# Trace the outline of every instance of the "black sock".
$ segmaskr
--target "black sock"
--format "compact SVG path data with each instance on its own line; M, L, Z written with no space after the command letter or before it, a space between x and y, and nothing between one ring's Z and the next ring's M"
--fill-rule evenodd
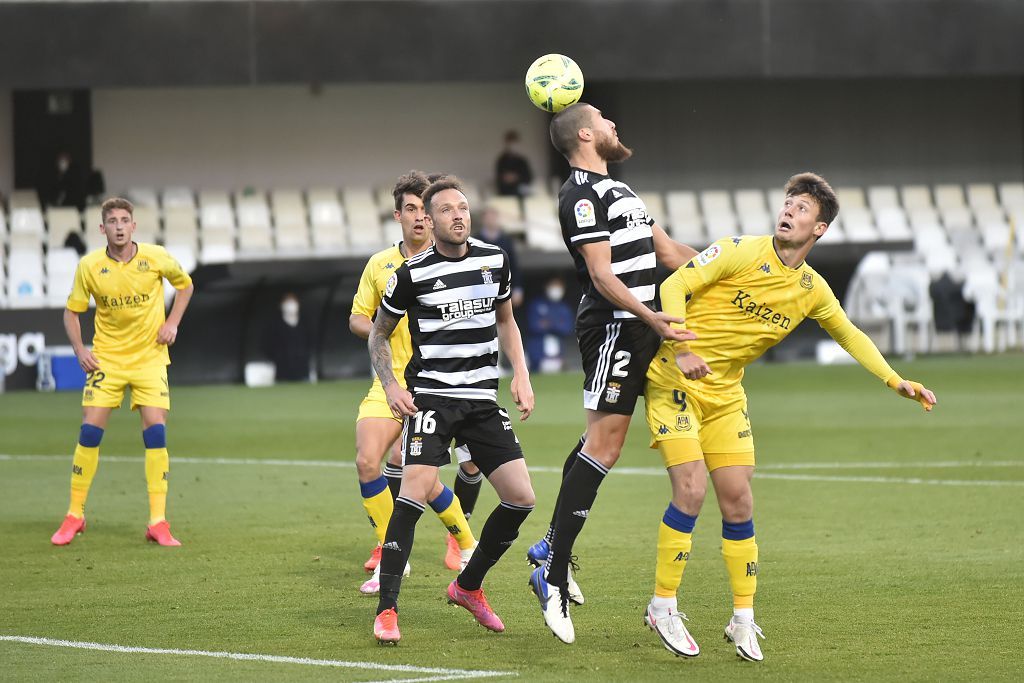
M477 547L467 565L457 579L459 586L465 590L475 590L479 589L486 574L509 548L518 536L520 527L534 507L501 502L489 516L482 530Z
M575 540L581 531L597 495L598 489L608 470L593 458L581 452L576 463L563 481L561 498L555 528L555 533L547 563L547 579L550 584L563 587L567 582L568 566Z
M387 480L388 486L391 492L393 500L397 500L399 496L402 478L403 465L393 465L389 463L384 466L383 473Z
M467 520L471 517L479 496L482 484L483 476L482 472L478 472L474 475L468 475L460 466L454 485L454 490L455 496L459 499L462 509Z
M425 507L409 499L400 497L395 500L394 510L390 519L382 549L380 565L380 593L377 614L389 609L397 609L397 600L405 567L411 552L414 538L415 526Z
M576 461L577 457L584 445L586 438L586 433L584 433L567 458L563 466L562 477L563 482ZM553 540L558 508L562 497L562 488L560 487L559 492L548 529L545 538L549 543Z

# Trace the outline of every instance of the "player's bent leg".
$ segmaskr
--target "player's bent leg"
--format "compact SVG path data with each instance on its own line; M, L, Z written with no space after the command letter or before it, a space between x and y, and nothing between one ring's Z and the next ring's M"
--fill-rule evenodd
M171 533L166 517L166 504L169 475L169 456L166 446L166 424L167 410L156 406L138 405L142 421L145 452L145 468L150 514L145 538L162 546L174 547L182 545Z
M438 480L429 498L429 505L436 514L448 532L447 538L455 538L457 552L452 557L446 556L446 565L448 569L458 571L464 566L462 557L464 552L467 560L476 544L476 540L463 513L459 500L452 490Z
M381 473L381 462L401 433L401 425L395 419L378 417L365 417L356 423L356 466L363 506L377 539L377 545L363 568L372 572L380 561L380 552L376 549L383 541L386 528L393 510L393 500L388 481Z
M737 656L750 661L760 661L764 658L757 640L764 635L754 621L753 603L757 585L758 563L758 549L755 538L753 519L753 499L750 484L753 472L753 465L725 465L714 467L710 473L722 513L722 553L727 569L733 594L733 615L725 630L725 638L735 644ZM709 458L709 467L717 461L737 462L736 454L727 454Z
M511 546L519 534L520 527L534 508L535 498L525 461L521 456L501 464L486 473L500 499L500 503L487 518L481 533L480 540L466 566L448 590L449 600L468 609L480 624L493 631L504 631L504 625L488 603L482 589L482 583L487 573Z

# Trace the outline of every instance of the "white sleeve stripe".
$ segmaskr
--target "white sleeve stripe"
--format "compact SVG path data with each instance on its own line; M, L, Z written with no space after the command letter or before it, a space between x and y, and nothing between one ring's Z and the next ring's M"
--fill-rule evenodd
M610 231L600 231L596 232L586 233L582 234L571 237L570 241L573 242L584 239L588 239L600 237L610 237Z
M399 317L406 315L406 310L402 309L397 309L391 306L384 300L382 300L381 305L393 314Z

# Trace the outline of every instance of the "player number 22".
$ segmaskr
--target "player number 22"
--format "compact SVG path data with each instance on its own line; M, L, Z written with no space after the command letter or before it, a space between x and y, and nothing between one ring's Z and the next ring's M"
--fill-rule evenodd
M97 370L87 373L85 386L90 387L100 388L100 384L105 378L105 373Z
M436 422L433 417L436 411L430 410L424 412L422 411L415 414L414 418L415 422L414 427L415 432L420 433L433 434L436 428Z
M625 367L629 364L631 357L631 353L627 351L622 350L615 353L614 357L616 362L613 364L611 374L616 377L628 377L628 369Z

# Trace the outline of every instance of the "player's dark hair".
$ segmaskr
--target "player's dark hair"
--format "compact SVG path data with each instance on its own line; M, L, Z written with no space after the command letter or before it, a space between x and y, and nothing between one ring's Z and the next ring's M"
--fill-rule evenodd
M133 219L134 205L126 199L118 197L106 199L101 206L101 220L104 222L111 211L118 209L126 210Z
M461 181L455 175L444 175L430 184L422 194L423 203L427 214L433 216L431 203L434 196L438 193L445 190L453 189L465 194L465 191Z
M591 123L590 116L592 107L584 102L578 102L567 107L553 116L549 126L550 141L558 152L567 158L576 150L579 145L578 131L582 128L588 127Z
M831 224L838 213L839 207L838 200L835 192L826 180L817 174L810 172L804 172L792 176L785 185L784 192L786 197L805 194L814 198L819 207L817 221Z
M422 171L412 170L407 173L399 177L393 189L393 194L396 211L401 211L404 194L410 194L420 197L426 189L430 183L427 176Z

